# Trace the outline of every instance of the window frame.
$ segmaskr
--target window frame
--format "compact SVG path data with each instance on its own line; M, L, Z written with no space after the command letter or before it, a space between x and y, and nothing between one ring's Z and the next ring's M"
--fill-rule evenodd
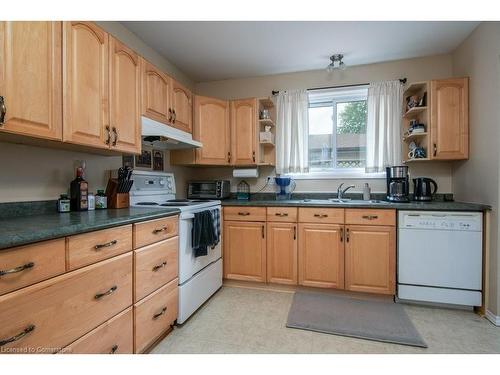
M351 93L353 91L359 89L367 90L367 85L358 85L347 88L344 95L340 89L339 93L335 93L333 88L331 95L332 99L310 101L309 108L332 106L332 159L333 165L336 165L337 157L337 130L338 126L337 119L337 105L341 103L361 101L367 101L367 95ZM365 168L335 168L311 170L307 173L288 174L295 179L385 179L385 172L373 173L369 173L365 172ZM325 89L323 92L326 94L331 90ZM325 95L326 99L329 96Z

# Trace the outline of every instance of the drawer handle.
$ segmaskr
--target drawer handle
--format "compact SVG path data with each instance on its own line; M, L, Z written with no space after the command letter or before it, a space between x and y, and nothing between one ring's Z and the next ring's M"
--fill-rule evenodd
M161 311L162 312L157 313L153 315L153 320L159 319L158 318L166 313L167 309L167 307L163 307Z
M112 241L102 244L98 244L94 246L95 250L99 250L103 248L110 247L117 244L118 241L116 240L112 240Z
M161 263L162 264L157 265L152 268L152 271L155 272L161 269L162 268L164 268L167 264L167 262L165 261Z
M314 217L323 218L325 218L329 216L326 214L314 214Z
M35 325L29 325L20 333L16 335L4 340L0 340L0 347L1 347L9 343L11 343L17 341L21 339L25 336L31 332L35 329Z
M153 230L153 234L157 234L163 232L168 231L168 226L165 226L159 229L155 229Z
M288 213L284 213L278 212L280 213L275 213L275 216L283 217L287 217L288 215Z
M11 269L5 270L0 270L0 276L4 276L4 275L22 272L22 271L33 268L35 264L34 262L30 262L25 264Z
M378 218L378 215L363 215L362 218L365 219L369 220L373 220Z
M115 345L113 345L109 353L110 354L115 354L117 351L119 347L116 343Z
M243 216L247 216L251 214L248 212L238 212L238 215Z
M115 292L118 288L116 285L112 287L111 287L108 291L101 293L96 294L94 298L97 300L102 298L102 297L110 295Z
M346 228L346 242L349 242L350 237L349 236L349 228Z

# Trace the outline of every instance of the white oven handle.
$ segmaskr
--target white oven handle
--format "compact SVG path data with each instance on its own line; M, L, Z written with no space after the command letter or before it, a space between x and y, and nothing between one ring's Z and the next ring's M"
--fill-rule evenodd
M180 218L182 220L189 220L194 219L194 215L192 214L189 214L185 215L181 215Z

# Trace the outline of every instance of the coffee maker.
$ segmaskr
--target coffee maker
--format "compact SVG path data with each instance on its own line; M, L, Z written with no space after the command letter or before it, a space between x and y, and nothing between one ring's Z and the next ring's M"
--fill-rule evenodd
M387 194L387 200L395 202L409 202L409 183L408 166L393 166L386 168Z

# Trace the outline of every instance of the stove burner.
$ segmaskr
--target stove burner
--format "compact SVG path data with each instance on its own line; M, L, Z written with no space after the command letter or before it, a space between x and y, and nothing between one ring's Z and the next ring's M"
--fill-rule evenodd
M137 205L151 206L158 205L158 203L154 202L138 202Z
M160 205L161 206L189 206L190 204L190 202L173 202L167 201L167 202Z
M171 200L167 200L167 203L173 202L171 203L178 202L185 202L187 203L192 201L188 199L169 199Z

